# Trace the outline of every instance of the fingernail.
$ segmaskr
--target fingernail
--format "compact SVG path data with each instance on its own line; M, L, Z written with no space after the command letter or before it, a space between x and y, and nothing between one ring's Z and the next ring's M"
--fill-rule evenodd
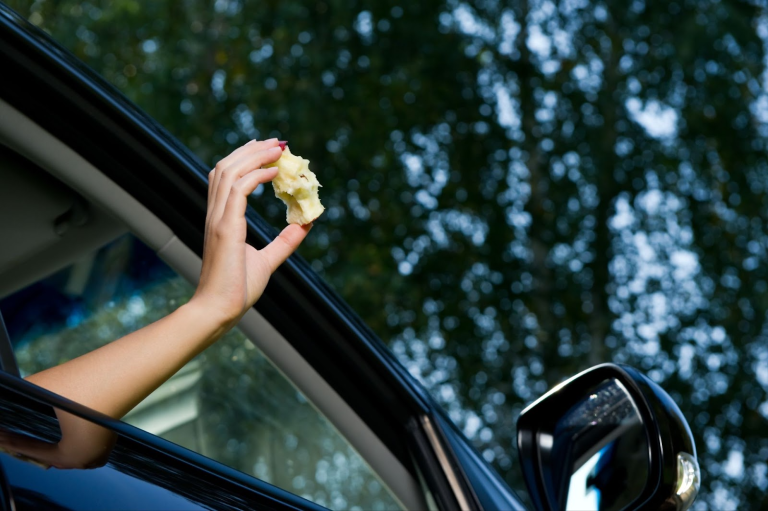
M278 143L280 148L284 151L286 147L287 143L287 141L279 141Z

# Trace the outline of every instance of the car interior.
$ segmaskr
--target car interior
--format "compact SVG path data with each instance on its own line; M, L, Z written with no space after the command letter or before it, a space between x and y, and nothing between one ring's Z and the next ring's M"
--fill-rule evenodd
M143 205L72 150L8 104L0 100L0 269L0 300L74 263L129 232L150 248L168 265L192 285L196 284L202 260L178 239L171 230ZM422 487L396 457L337 393L263 316L252 308L243 318L238 328L338 431L363 458L404 509L428 508ZM181 392L185 385L176 385L175 390L162 386L157 392ZM160 396L149 397L145 408ZM71 285L76 286L77 275L73 275ZM195 371L186 367L188 376Z

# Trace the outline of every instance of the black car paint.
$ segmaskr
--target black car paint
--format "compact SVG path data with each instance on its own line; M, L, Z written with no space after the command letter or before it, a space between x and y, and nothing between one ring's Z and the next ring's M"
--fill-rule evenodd
M521 507L516 497L455 429L444 430L444 421L436 420L438 409L426 391L407 372L388 349L339 296L320 279L303 259L293 256L275 274L256 307L372 429L416 479L415 459L441 509L456 509L461 499L474 509L499 509L499 503L507 501L509 510ZM0 97L85 158L144 205L173 230L180 240L198 254L202 253L208 168L191 152L88 67L10 9L0 3L0 64L4 77L0 82ZM265 246L277 232L253 211L248 213L248 241L257 248ZM441 437L436 440L446 459L437 459L434 441L422 427L425 418L431 418ZM169 444L145 434L144 441L162 450L171 449ZM452 485L446 480L445 462L455 469L458 480ZM179 457L189 459L194 454L177 447ZM296 311L301 311L301 321L296 321Z
M657 384L632 367L623 366L624 371L631 375L639 388L643 393L654 418L656 425L657 437L651 438L651 442L659 445L663 457L670 458L676 458L676 454L681 452L688 453L697 459L697 452L692 432L680 409L667 393ZM663 496L674 495L678 480L678 470L677 463L663 463L659 483L656 489L658 496L657 501L661 501ZM660 510L665 508L659 505ZM670 505L667 509L673 509Z
M11 498L11 489L4 472L4 470L2 467L2 463L0 463L0 511L15 511L16 506L12 503Z
M474 493L475 501L482 503L484 509L491 509L512 511L525 510L524 506L517 501L510 501L509 496L509 488L497 472L492 469L477 453L473 448L469 446L464 436L455 425L441 410L435 414L436 421L439 426L438 430L442 436L444 442L448 444L455 457L454 461L456 468L462 479L466 480L470 491Z

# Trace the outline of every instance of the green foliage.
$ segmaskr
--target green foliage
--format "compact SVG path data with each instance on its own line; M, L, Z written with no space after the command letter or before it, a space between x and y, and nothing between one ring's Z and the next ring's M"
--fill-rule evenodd
M765 80L768 20L755 1L612 2L573 0L375 2L352 0L301 2L235 0L162 2L64 1L9 2L87 62L211 164L248 138L287 138L294 152L310 159L323 186L321 197L328 210L301 251L447 408L452 417L515 488L522 489L514 449L514 422L522 406L568 375L605 360L634 364L664 386L682 407L696 436L705 481L696 509L762 508L768 486L768 442L763 433L768 415L768 291L766 262L768 97ZM269 190L253 206L276 225L283 225L284 211Z

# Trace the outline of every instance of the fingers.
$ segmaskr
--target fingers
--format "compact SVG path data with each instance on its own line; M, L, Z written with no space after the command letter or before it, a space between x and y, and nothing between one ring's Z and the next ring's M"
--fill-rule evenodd
M217 169L224 169L241 156L246 149L254 149L258 148L258 150L268 148L268 144L272 142L275 139L269 139L271 140L261 141L261 142L253 140L238 148L229 155L218 162L215 168L211 170L208 176L209 180L208 197L209 213L212 205L212 199L215 195L215 191L217 184L217 174L219 178L221 174L217 172Z
M215 222L220 219L226 206L229 195L235 182L249 173L279 159L282 152L279 147L276 145L272 147L252 153L244 153L241 158L235 161L225 168L220 172L217 170L218 185L215 191L213 200L214 204L211 213L211 221Z
M255 154L275 147L279 147L277 138L263 141L259 141L253 140L240 147L219 162L213 170L211 170L208 176L209 181L207 203L204 244L204 258L207 251L209 237L209 233L215 218L221 217L214 214L217 204L216 198L218 193L220 184L225 171L247 156ZM219 213L224 207L227 195L225 194L222 200L218 201L219 205ZM256 164L259 162L251 162Z
M228 169L236 162L241 160L245 156L275 147L279 147L277 138L263 141L251 141L237 149L219 162L214 170L213 189L209 200L216 197L218 186L224 170Z
M262 167L279 159L282 153L277 138L260 142L252 141L236 150L218 163L209 174L208 207L206 222L206 249L208 245L209 234L237 232L236 222L242 221L248 204L247 199L259 185L272 180L278 171L276 167L266 168ZM307 226L289 225L266 247L260 251L272 273L294 252L309 232L311 225Z
M240 147L218 162L215 168L209 172L208 177L209 184L208 189L208 203L207 214L209 217L213 207L215 193L221 174L221 170L226 168L242 156L245 151L256 151L266 149L275 145L278 143L277 139L268 139L270 140L260 141L252 140Z
M272 273L297 249L308 233L312 226L312 224L305 226L290 224L270 244L260 251L267 261Z
M260 184L268 182L276 176L278 170L276 166L264 169L260 168L250 171L233 183L223 212L221 218L221 222L225 224L231 223L243 218L247 207L247 198Z
M208 214L214 211L216 204L216 200L219 196L219 186L223 177L237 164L244 161L245 158L273 148L279 147L277 138L270 138L272 139L260 141L252 140L243 146L237 148L228 156L219 162L209 175L208 188ZM282 151L275 151L277 155L275 159L260 164L259 167L267 163L271 163L279 158Z

